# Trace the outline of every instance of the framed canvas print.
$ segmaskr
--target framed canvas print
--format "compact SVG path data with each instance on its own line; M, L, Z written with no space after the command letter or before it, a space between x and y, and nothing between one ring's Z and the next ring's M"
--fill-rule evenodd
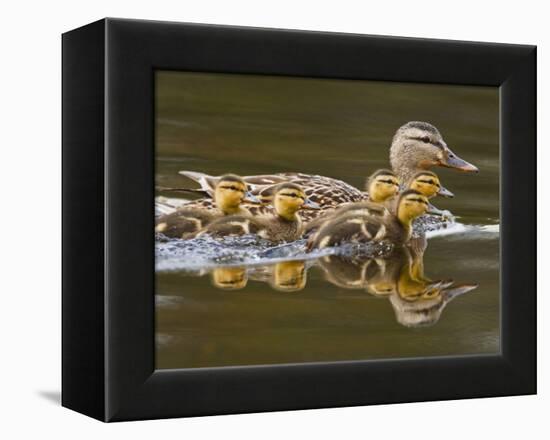
M536 393L535 247L536 47L528 46L110 19L106 19L63 34L63 405L103 421L111 421L527 394Z

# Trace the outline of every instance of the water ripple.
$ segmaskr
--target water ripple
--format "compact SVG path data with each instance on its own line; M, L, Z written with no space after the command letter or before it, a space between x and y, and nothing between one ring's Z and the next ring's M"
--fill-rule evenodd
M273 264L283 261L298 260L313 260L323 256L335 254L342 255L359 255L375 257L385 255L392 251L392 245L376 244L350 244L306 253L306 241L302 239L294 242L276 245L252 235L239 237L228 237L221 239L216 239L206 236L189 240L169 239L156 240L156 272L181 271L197 272L206 269L222 266L249 266ZM443 237L447 240L488 240L499 239L499 225L467 225L459 223L454 223L446 228L427 232L428 239Z

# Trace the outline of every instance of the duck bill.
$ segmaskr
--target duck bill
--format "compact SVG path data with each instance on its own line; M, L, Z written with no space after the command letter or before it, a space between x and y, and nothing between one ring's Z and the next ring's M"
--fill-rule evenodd
M320 205L316 203L309 199L306 199L303 205L303 208L308 209L319 210L321 209Z
M447 198L453 198L454 196L454 194L443 186L441 186L437 194L438 195Z
M443 294L447 302L448 302L457 297L464 294L476 289L478 286L478 284L460 284L462 285L457 285L450 288L444 290Z
M260 199L249 191L247 192L246 192L243 200L249 202L257 204L261 204L262 202Z
M467 172L472 172L476 173L480 170L472 164L462 159L455 154L448 148L446 157L440 161L439 165L444 167L456 169L460 171Z
M429 203L428 206L428 210L427 208L426 214L434 215L443 217L447 215L448 213L448 211L446 210L442 210L434 206L433 204Z

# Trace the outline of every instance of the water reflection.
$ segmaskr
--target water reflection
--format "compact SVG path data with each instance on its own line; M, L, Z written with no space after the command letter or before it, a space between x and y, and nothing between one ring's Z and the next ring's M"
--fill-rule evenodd
M233 267L235 266L213 268L210 273L212 284L219 289L228 290L239 290L245 288L249 279L268 283L273 289L284 292L294 292L299 291L305 288L307 280L307 270L305 261L299 260L291 260L263 266L256 266L249 272L246 267Z
M249 280L267 283L275 290L283 292L298 292L304 289L307 283L307 273L314 268L321 270L326 281L337 287L344 289L362 290L371 295L388 299L394 310L397 322L406 327L428 326L437 323L444 309L454 298L478 288L476 283L458 283L448 278L432 279L426 275L424 265L424 255L425 243L419 242L417 246L397 248L389 256L377 257L359 254L347 255L327 255L314 260L294 260L278 262L274 264L258 266L235 266L217 267L209 271L202 271L202 275L209 273L213 286L225 290L239 290L245 288Z
M211 273L212 284L219 289L228 290L239 290L247 286L248 278L246 268L238 267L222 267L214 269Z

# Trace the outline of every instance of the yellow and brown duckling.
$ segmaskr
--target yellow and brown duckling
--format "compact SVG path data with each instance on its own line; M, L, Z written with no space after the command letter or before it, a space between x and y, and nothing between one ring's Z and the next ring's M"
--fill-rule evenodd
M454 194L446 188L442 186L438 176L433 171L421 171L414 175L406 188L417 190L428 198L431 198L437 195L448 198L453 198Z
M213 194L215 207L214 209L205 209L199 206L184 206L172 213L159 217L156 221L155 231L163 234L168 237L175 238L188 238L202 229L216 219L224 216L233 215L247 215L248 211L242 207L243 201L247 199L253 201L257 201L257 198L250 193L244 180L239 176L228 174L223 176L218 180Z
M360 203L362 209L355 209L342 215L332 218L323 224L319 230L308 240L308 250L321 249L347 243L387 242L400 245L408 242L411 237L413 220L427 212L429 204L428 199L416 190L407 190L400 195L397 206L397 210L395 216L382 206L369 202Z
M415 190L419 192L429 199L435 197L436 195L448 198L454 197L453 193L442 186L438 177L434 172L428 171L421 171L413 176L404 188ZM394 197L383 205L391 211L389 212L396 213L398 197ZM430 204L429 210L426 213L440 215L444 212Z
M389 209L395 205L400 186L400 182L395 174L391 170L381 169L372 174L366 181L366 189L368 193L368 201L374 203L379 204ZM324 215L318 217L307 223L304 234L306 237L310 236L321 227L321 225L333 217L338 216L356 209L364 209L363 202L355 203L346 203L333 210L326 211Z
M301 237L303 230L302 219L296 214L304 207L311 209L318 209L317 205L306 198L305 194L301 187L292 183L284 183L277 186L273 198L273 204L276 215L265 216L237 215L223 217L215 220L202 230L198 235L225 236L238 236L250 234L254 234L264 239L275 242L293 241Z
M396 197L400 188L400 181L395 173L389 170L381 169L372 174L367 180L366 184L366 188L368 195L368 201L384 205Z
M399 181L396 175L392 171L386 170L377 170L367 181L367 188L369 196L369 201L383 206L389 210L392 215L396 213L397 208L399 185ZM430 171L421 171L412 177L408 183L406 188L415 190L419 192L429 199L436 195L440 195L446 197L454 197L453 193L442 186L437 175ZM305 229L305 235L310 236L318 230L322 224L331 218L356 210L365 210L365 206L362 202L346 204L308 223ZM439 214L444 213L430 204L428 213Z

